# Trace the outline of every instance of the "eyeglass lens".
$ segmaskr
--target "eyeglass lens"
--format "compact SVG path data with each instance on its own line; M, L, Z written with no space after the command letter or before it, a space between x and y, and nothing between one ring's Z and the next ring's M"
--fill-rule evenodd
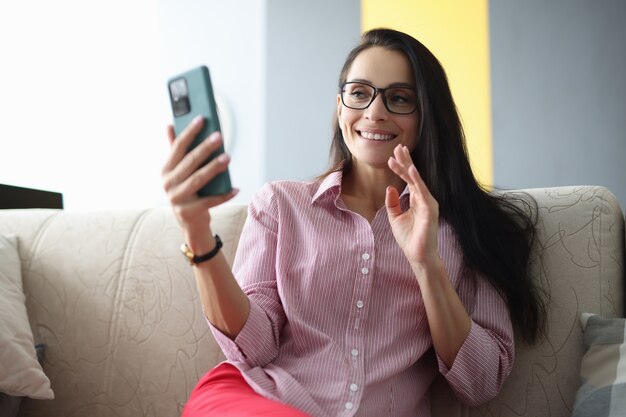
M392 87L385 89L377 89L384 92L384 103L388 111L399 114L408 114L413 112L417 107L417 94L413 89L404 87ZM357 82L346 82L342 89L342 100L345 106L354 109L365 109L375 100L376 90L373 86Z

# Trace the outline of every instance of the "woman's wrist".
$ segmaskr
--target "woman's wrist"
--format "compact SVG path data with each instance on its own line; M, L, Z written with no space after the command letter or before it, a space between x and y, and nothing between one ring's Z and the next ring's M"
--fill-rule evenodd
M446 276L445 271L445 266L441 258L438 256L431 260L424 262L410 262L411 267L417 279L421 285L424 280L432 281L432 279L436 279Z
M185 242L192 251L197 254L203 254L208 252L215 248L216 244L216 240L213 232L210 227L202 231L186 231L184 234Z

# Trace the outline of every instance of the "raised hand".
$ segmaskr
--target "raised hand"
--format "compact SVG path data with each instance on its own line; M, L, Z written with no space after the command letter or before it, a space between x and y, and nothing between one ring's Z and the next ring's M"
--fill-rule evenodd
M410 194L410 208L406 211L401 210L398 190L392 186L387 187L385 204L387 209L389 220L394 237L412 266L422 269L429 266L437 265L440 261L438 250L438 235L439 207L437 202L431 194L418 172L412 161L407 146L398 145L394 150L394 156L389 158L388 163L391 170L407 183Z
M176 138L172 126L168 126L168 136L171 147L171 152L162 170L163 185L178 221L187 234L193 230L201 231L205 235L209 229L210 221L209 209L233 198L239 190L233 189L230 193L218 196L198 197L197 192L202 186L227 168L230 159L226 154L222 154L203 167L199 168L204 161L215 151L219 148L222 140L221 134L217 132L212 134L198 146L187 154L187 150L193 139L200 131L204 122L203 118L199 117L192 121L180 135Z

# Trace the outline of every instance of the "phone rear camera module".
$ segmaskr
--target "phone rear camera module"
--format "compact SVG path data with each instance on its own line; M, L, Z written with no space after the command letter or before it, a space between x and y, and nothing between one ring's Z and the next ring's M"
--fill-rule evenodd
M188 90L187 83L185 78L179 78L174 80L169 83L169 88L170 94L171 104L175 118L181 116L190 112L190 104L188 94Z

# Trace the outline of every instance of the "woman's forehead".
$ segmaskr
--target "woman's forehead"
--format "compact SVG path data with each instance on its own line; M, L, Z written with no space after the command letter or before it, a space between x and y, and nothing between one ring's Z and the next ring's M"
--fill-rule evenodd
M355 79L366 80L378 87L384 88L384 87L392 84L405 83L413 85L414 81L412 70L409 60L402 52L386 49L382 47L371 47L359 53L353 62L348 73L346 81L350 81Z

